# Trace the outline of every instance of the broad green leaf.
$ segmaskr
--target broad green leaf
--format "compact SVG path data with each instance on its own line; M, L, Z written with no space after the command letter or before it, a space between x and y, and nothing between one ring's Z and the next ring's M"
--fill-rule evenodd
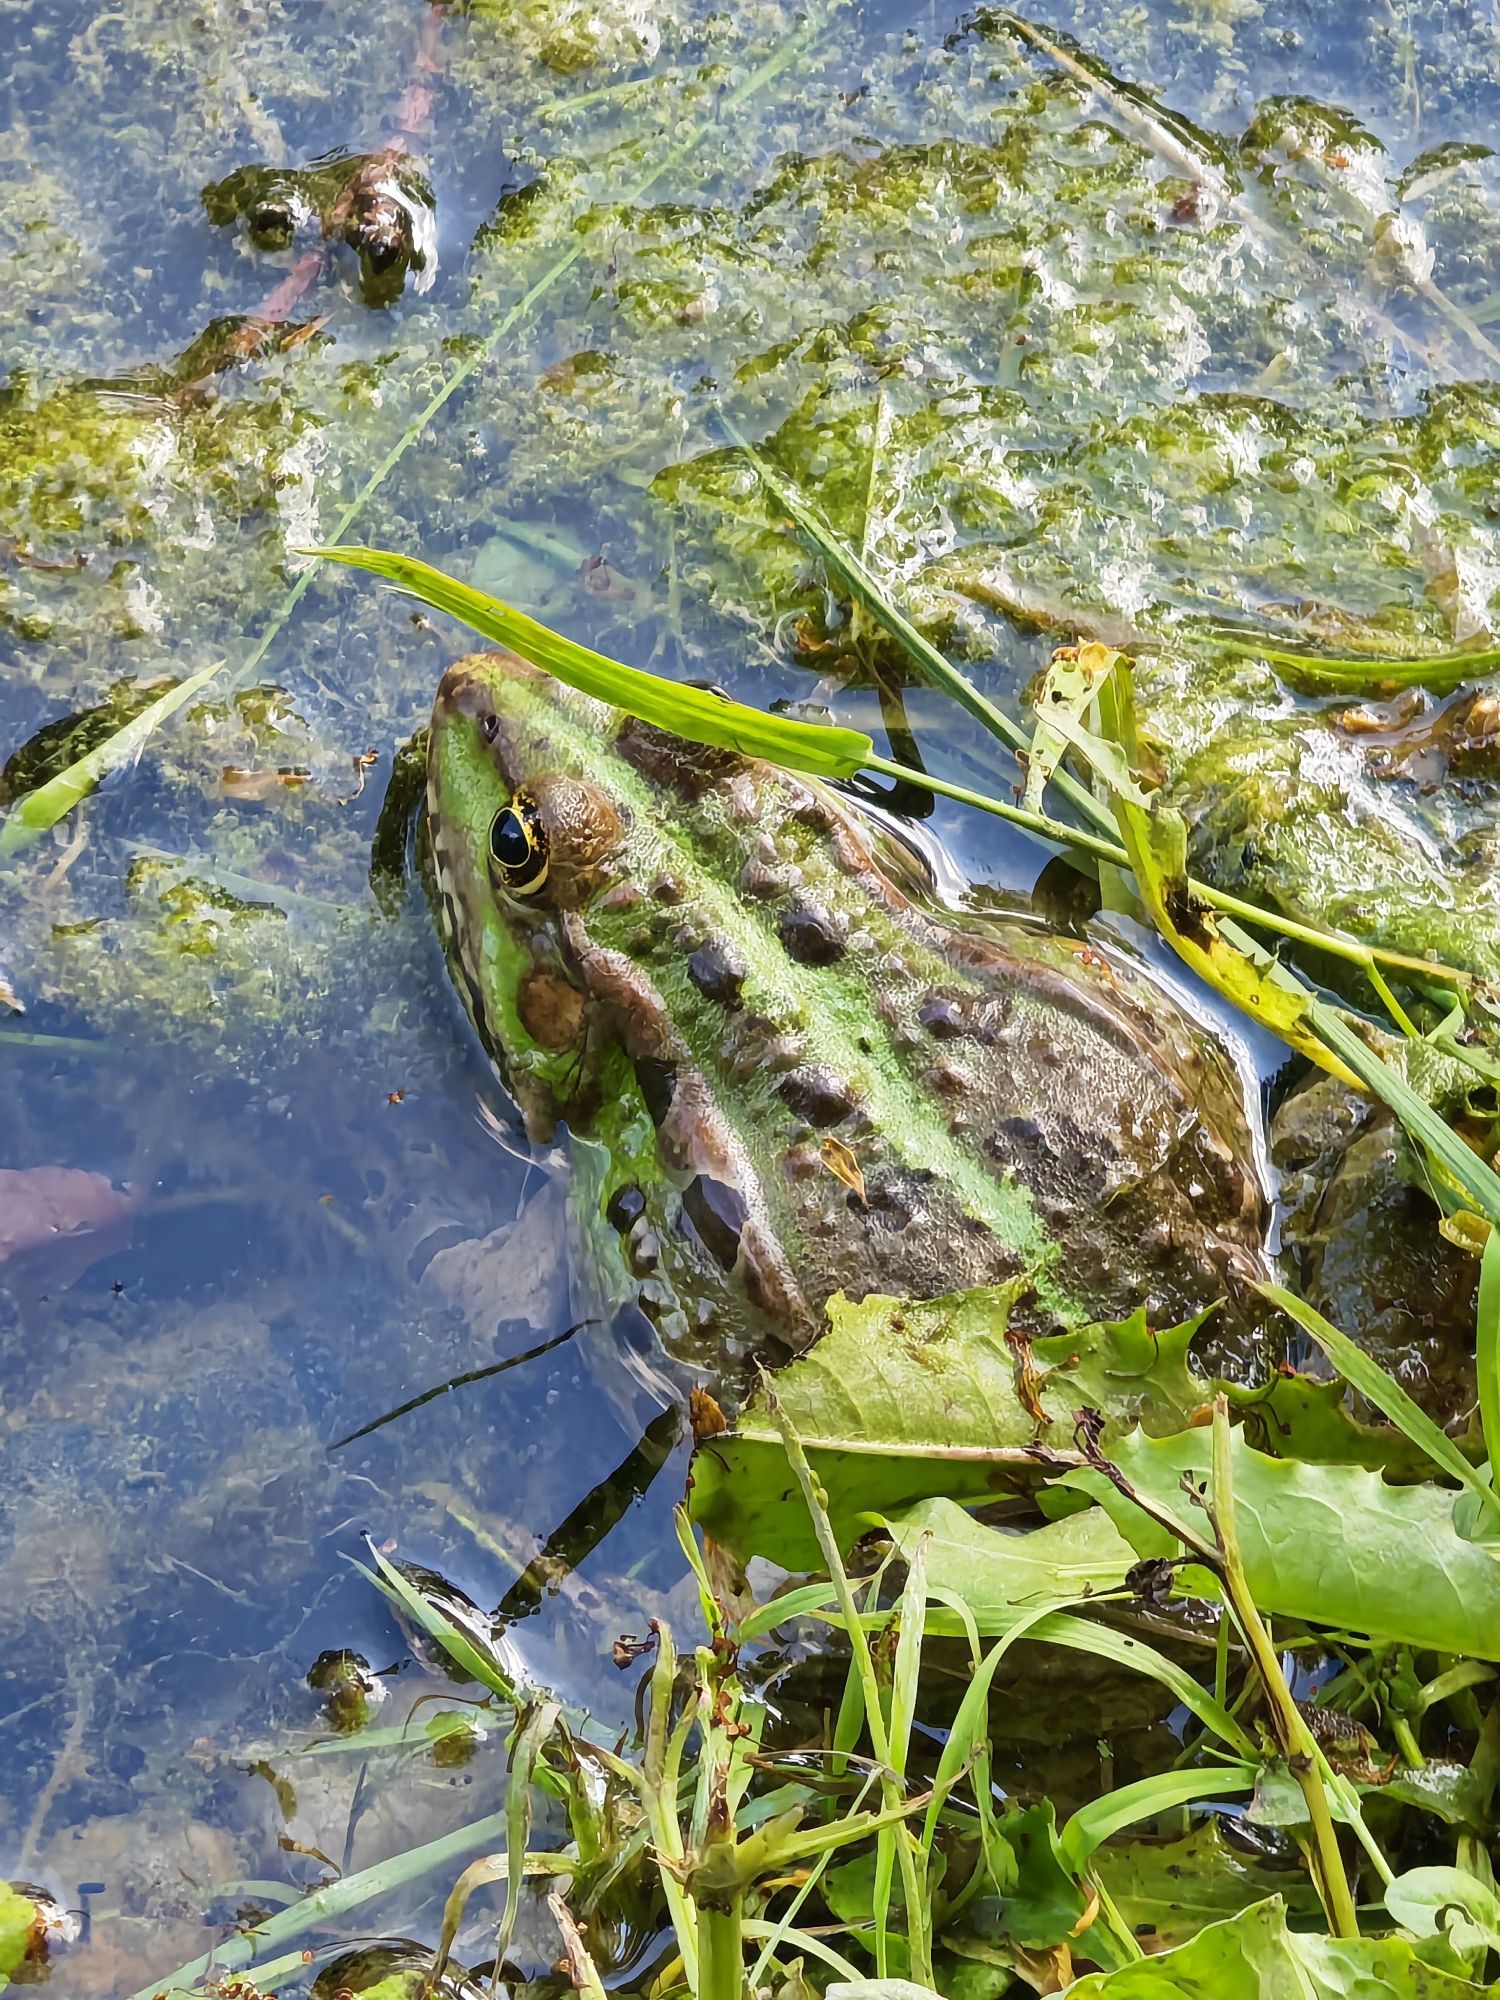
M1089 1913L1089 1898L1077 1882L1072 1864L1061 1850L1052 1801L1047 1799L1023 1808L1012 1808L999 1821L999 1831L1016 1856L1017 1878L1004 1896L996 1899L995 1933L1029 1949L1045 1949L1077 1934ZM973 1908L967 1913L970 1927L979 1928L983 1908Z
M1252 1449L1237 1431L1232 1443L1236 1514L1247 1579L1257 1605L1266 1612L1414 1646L1500 1660L1500 1560L1484 1547L1464 1540L1454 1525L1452 1492L1432 1485L1394 1487L1363 1468L1272 1459ZM1138 1433L1110 1447L1110 1457L1134 1489L1157 1505L1208 1525L1182 1489L1185 1478L1212 1501L1211 1438L1201 1430L1156 1441ZM1090 1492L1142 1553L1161 1553L1166 1534L1101 1474L1090 1471L1065 1475L1064 1483Z
M1005 1338L1016 1286L977 1289L916 1306L879 1296L855 1304L840 1294L828 1303L829 1330L810 1351L778 1374L775 1393L823 1487L841 1551L887 1512L936 1492L985 1499L1025 1472L1038 1427L1018 1392L1018 1357ZM691 1504L694 1521L710 1535L745 1556L762 1554L794 1570L820 1566L820 1551L786 1463L780 1435L759 1393L747 1403L733 1435L711 1439L694 1456Z
M628 666L562 636L513 607L414 558L367 548L343 546L310 551L329 561L369 571L435 609L451 615L576 688L652 724L700 742L771 760L789 769L832 778L850 778L866 766L874 748L869 736L860 731L763 713L710 690L689 686Z
M1500 1951L1500 1899L1492 1888L1457 1867L1429 1866L1406 1871L1386 1887L1385 1906L1398 1924L1418 1937L1445 1935L1457 1951L1466 1952L1478 1946Z
M1337 1939L1289 1929L1284 1904L1278 1896L1225 1921L1207 1926L1185 1944L1110 1972L1089 1974L1063 1989L1068 2000L1477 2000L1493 1991L1423 1961L1413 1944L1398 1938Z
M1464 1764L1430 1760L1415 1770L1398 1767L1390 1777L1378 1782L1342 1778L1358 1798L1379 1797L1428 1812L1446 1824L1477 1831L1487 1823L1487 1802L1483 1777ZM1254 1824L1284 1828L1306 1827L1308 1820L1307 1797L1283 1760L1265 1763L1246 1817ZM1327 1793L1332 1816L1348 1823L1350 1816L1336 1786Z
M929 1581L959 1595L974 1613L983 1633L987 1615L998 1607L1020 1613L1038 1604L1070 1602L1120 1588L1128 1571L1139 1561L1138 1551L1101 1509L1091 1508L1030 1529L991 1526L976 1521L961 1505L943 1497L914 1503L889 1521L904 1553L926 1534ZM966 1572L964 1564L980 1551L983 1565Z
M1224 1838L1216 1818L1196 1824L1187 1835L1172 1841L1141 1839L1112 1843L1095 1851L1090 1868L1109 1896L1126 1928L1150 1951L1159 1951L1187 1941L1206 1925L1231 1917L1277 1893L1284 1895L1294 1915L1304 1920L1320 1916L1321 1905L1309 1879L1262 1864Z
M10 1984L10 1975L16 1973L34 1956L40 1919L37 1905L31 1897L7 1882L0 1881L0 1991Z
M1121 1580L1137 1558L1134 1549L1122 1545L1099 1509L1072 1516L1021 1536L981 1524L954 1502L940 1499L921 1503L888 1523L897 1547L904 1554L919 1536L927 1536L927 1587L931 1597L943 1593L961 1602L982 1637L1004 1635L1023 1623L1027 1638L1087 1653L1154 1679L1245 1760L1256 1756L1255 1746L1242 1728L1191 1675L1141 1640L1090 1620L1054 1611L1037 1616L1037 1602L1065 1594L1058 1580L1065 1578L1077 1586L1093 1577L1096 1589ZM952 1613L935 1608L928 1613L928 1631L959 1636L961 1627ZM1041 1558L1029 1557L1022 1543L1039 1542Z
M1041 811L1046 788L1069 745L1078 746L1115 788L1145 804L1118 744L1108 743L1087 731L1083 720L1097 698L1099 690L1122 656L1111 648L1093 641L1077 647L1060 649L1048 665L1034 699L1037 725L1026 761L1026 785L1023 803L1028 809Z
M976 1936L1042 1951L1075 1935L1088 1916L1090 1900L1061 1849L1051 1800L1042 1800L1026 1807L1010 1806L997 1821L994 1835L1011 1861L1005 1868L1003 1884L988 1887L964 1908L964 1930ZM878 1885L873 1856L860 1856L830 1871L826 1886L828 1905L845 1924L870 1924L875 1918Z
M1125 1321L1103 1323L1082 1340L1071 1333L1036 1341L1033 1354L1039 1369L1059 1371L1041 1390L1044 1404L1071 1399L1073 1409L1086 1404L1107 1416L1105 1439L1137 1423L1153 1435L1186 1428L1202 1417L1216 1394L1225 1394L1250 1439L1273 1456L1362 1464L1401 1479L1425 1477L1431 1469L1429 1455L1394 1427L1359 1422L1348 1408L1345 1379L1319 1379L1299 1373L1276 1374L1268 1383L1254 1387L1199 1375L1190 1364L1191 1344L1212 1313L1205 1312L1175 1328L1152 1329L1141 1309Z
M1036 1342L1030 1351L1029 1395L1022 1390L1026 1350L1007 1339L1014 1287L978 1288L919 1305L874 1295L857 1304L837 1295L828 1306L829 1330L811 1350L778 1374L775 1390L823 1485L842 1549L876 1520L921 1498L938 1495L978 1501L1029 1475L1027 1452L1038 1442L1070 1449L1076 1410L1087 1406L1106 1416L1106 1440L1140 1426L1153 1434L1184 1430L1222 1385L1258 1435L1289 1453L1385 1466L1407 1477L1422 1472L1426 1460L1398 1434L1358 1424L1341 1405L1343 1387L1291 1375L1257 1390L1202 1379L1189 1367L1189 1345L1208 1316L1153 1332L1142 1314ZM779 1435L758 1394L749 1400L732 1435L714 1438L695 1455L691 1510L699 1527L743 1555L762 1554L794 1570L817 1566L819 1556L805 1510L793 1494Z

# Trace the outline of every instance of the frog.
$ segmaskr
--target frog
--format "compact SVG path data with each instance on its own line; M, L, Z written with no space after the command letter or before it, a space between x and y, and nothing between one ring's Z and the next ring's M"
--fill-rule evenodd
M1267 1189L1258 1132L1234 1057L1179 997L1124 949L1027 922L984 919L943 904L922 854L851 789L669 734L569 687L512 654L496 650L461 657L441 677L429 729L424 848L429 889L455 986L536 1147L568 1141L580 1233L609 1307L677 1362L724 1380L753 1359L796 1355L817 1338L834 1294L923 1300L984 1286L1012 1287L1023 1332L1055 1334L1144 1309L1151 1324L1173 1325L1220 1302L1249 1328L1266 1263Z
M323 241L347 243L358 259L362 300L371 307L392 306L408 280L416 293L428 292L436 275L436 217L433 190L423 165L400 135L382 149L361 156L335 151L298 168L259 163L246 164L201 189L201 201L212 225L241 228L254 249L272 252L287 250L300 238L318 234Z
M1271 1158L1282 1176L1279 1193L1281 1245L1302 1297L1368 1353L1438 1422L1458 1425L1474 1402L1474 1335L1478 1262L1465 1241L1444 1234L1430 1175L1393 1113L1336 1077L1318 1072L1289 1091L1270 1120ZM1493 1112L1481 1119L1462 1096L1418 1072L1418 1080L1435 1089L1439 1108L1491 1152L1494 1146ZM1413 1057L1397 1046L1393 1055L1410 1065ZM1302 1355L1298 1364L1320 1366L1318 1357Z

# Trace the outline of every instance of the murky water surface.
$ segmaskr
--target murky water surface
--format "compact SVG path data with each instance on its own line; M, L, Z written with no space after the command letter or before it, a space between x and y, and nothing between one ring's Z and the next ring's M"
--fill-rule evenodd
M1453 643L1484 629L1500 565L1494 522L1500 262L1489 139L1500 126L1500 17L1486 7L1183 0L1003 13L535 0L505 7L0 0L0 794L12 799L189 674L202 688L76 811L8 853L0 880L0 1030L0 1169L75 1168L59 1199L99 1205L87 1254L56 1247L0 1268L0 1859L92 1913L68 1991L125 1995L211 1945L240 1909L287 1902L332 1861L360 1867L496 1808L504 1775L493 1745L456 1764L423 1744L372 1761L296 1754L325 1731L307 1670L330 1647L391 1667L407 1648L352 1562L364 1528L517 1615L512 1634L536 1677L622 1718L632 1698L607 1645L684 1597L669 1518L683 1460L567 1342L495 1374L570 1324L560 1183L526 1152L452 997L406 857L412 798L399 762L459 641L387 594L311 570L293 550L333 534L421 551L626 659L885 729L901 717L869 693L870 633L845 625L806 551L725 450L724 408L773 447L997 695L1011 701L1073 620L1131 632L1178 617L1255 615L1374 643ZM1186 797L1287 903L1421 939L1438 898L1476 961L1493 952L1493 844L1480 798L1374 769L1321 703L1243 669L1192 673L1167 650L1143 687ZM971 880L1025 891L1037 863L1021 845L941 813L932 824ZM992 756L918 690L905 720L934 760L982 776ZM343 242L355 182L406 213L401 253ZM430 1934L442 1880L397 1892L369 1921ZM438 1685L409 1665L386 1684L393 1725ZM1389 725L1424 729L1427 761L1446 754L1441 702ZM335 1442L423 1392L478 1375L341 1449ZM1264 808L1299 785L1299 821ZM545 1545L545 1582L516 1580Z

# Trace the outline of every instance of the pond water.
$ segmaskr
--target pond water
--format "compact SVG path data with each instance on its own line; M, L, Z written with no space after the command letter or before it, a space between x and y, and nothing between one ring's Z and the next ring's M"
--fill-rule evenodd
M410 744L460 634L294 552L334 536L423 553L623 659L897 735L955 777L993 781L993 753L929 691L871 692L872 634L847 624L809 552L726 452L725 412L763 439L1007 704L1076 623L1133 632L1162 615L1275 616L1368 640L1458 642L1483 630L1494 586L1500 247L1489 139L1500 125L1500 14L1480 5L1172 0L959 15L939 8L527 0L512 6L289 0L0 1L0 802L12 804L172 684L201 675L196 693L55 827L13 837L0 872L0 1169L78 1168L123 1190L96 1256L0 1267L0 1873L44 1882L91 1921L65 1972L71 1994L131 1994L212 1945L241 1909L275 1907L335 1864L363 1867L500 1804L503 1757L298 1758L324 1727L306 1672L325 1649L352 1648L381 1670L409 1659L389 1612L353 1566L363 1529L516 1616L511 1636L534 1677L624 1723L635 1691L607 1662L611 1637L692 1605L670 1521L685 1454L564 1341L497 1373L570 1325L570 1283L556 1163L532 1156L452 994L411 864ZM1292 766L1352 755L1319 702L1249 669L1192 673L1166 656L1143 683L1154 721L1200 803L1265 788L1236 848L1242 875L1279 867L1283 901L1423 941L1435 897L1484 966L1496 911L1486 801L1343 771L1334 793L1367 800L1353 844L1281 820ZM930 802L925 833L980 900L1026 895L1042 851ZM338 240L361 158L398 184L421 267ZM430 1936L447 1878L439 1872L360 1918ZM396 1724L442 1684L406 1664L381 1711ZM424 1393L472 1376L347 1445L336 1442ZM1393 884L1395 917L1368 909L1371 880ZM1471 873L1456 891L1445 859L1467 840Z

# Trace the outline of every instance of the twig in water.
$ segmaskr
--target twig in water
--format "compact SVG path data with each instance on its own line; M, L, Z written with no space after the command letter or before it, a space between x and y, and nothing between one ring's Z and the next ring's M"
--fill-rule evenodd
M544 1342L523 1352L479 1369L464 1372L432 1387L330 1444L327 1448L330 1453L364 1437L454 1389L501 1374L519 1365L541 1357L570 1339L578 1332L594 1322L586 1319L578 1322Z

